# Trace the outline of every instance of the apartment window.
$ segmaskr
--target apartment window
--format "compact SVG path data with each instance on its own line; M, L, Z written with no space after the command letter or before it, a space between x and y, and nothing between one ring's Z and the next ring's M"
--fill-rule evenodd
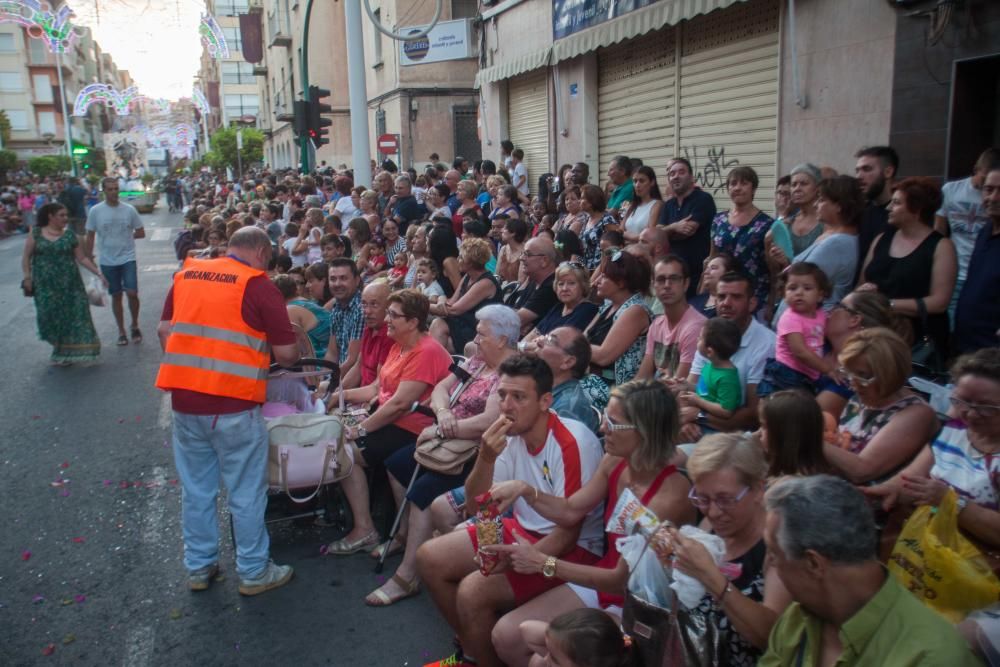
M236 16L236 15L248 13L249 8L249 4L248 0L219 0L216 4L216 10L217 14L228 16Z
M221 27L230 51L233 52L240 52L242 47L241 33L239 27Z
M0 33L0 53L11 53L15 52L15 45L14 34L10 33Z
M474 18L478 13L478 0L451 0L451 12L452 19L457 19Z
M254 94L225 94L224 99L227 115L231 121L242 115L249 115L258 116L259 112L259 96Z
M253 68L252 64L244 62L222 62L222 73L223 81L228 84L250 84L254 83Z
M24 131L29 129L28 122L28 115L26 111L23 110L7 109L5 111L12 131Z
M33 74L34 101L40 103L53 103L54 101L52 86L49 76L45 74Z
M39 132L43 135L48 134L56 135L56 124L55 113L51 111L44 111L37 114Z
M48 51L44 42L40 39L28 38L30 64L46 64L48 61Z
M381 23L381 13L380 9L376 9L374 12L375 21L372 26L373 38L373 62L375 66L382 64L383 60L382 51L382 34L375 25Z
M0 72L0 91L7 92L19 92L23 90L22 78L20 72Z

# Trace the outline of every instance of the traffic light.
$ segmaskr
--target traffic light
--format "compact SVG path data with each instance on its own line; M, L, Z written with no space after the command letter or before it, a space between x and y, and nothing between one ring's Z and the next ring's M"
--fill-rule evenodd
M329 143L327 128L332 124L332 120L321 115L332 112L332 106L321 101L330 95L330 90L320 88L316 86L309 86L308 113L308 134L316 148Z
M308 120L309 113L308 106L308 102L301 100L293 102L294 123L293 127L296 137L300 137L308 135Z

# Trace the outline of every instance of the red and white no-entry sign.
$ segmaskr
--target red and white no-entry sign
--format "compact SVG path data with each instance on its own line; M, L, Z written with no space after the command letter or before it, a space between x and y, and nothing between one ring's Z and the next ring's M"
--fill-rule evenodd
M377 144L378 152L383 155L391 155L398 154L400 141L398 134L383 134L377 138Z

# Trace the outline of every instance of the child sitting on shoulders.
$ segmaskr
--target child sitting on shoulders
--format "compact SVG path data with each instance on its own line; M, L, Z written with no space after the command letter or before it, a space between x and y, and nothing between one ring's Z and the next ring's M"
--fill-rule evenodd
M784 275L784 298L787 308L778 320L776 334L775 358L767 362L763 379L756 390L759 398L780 390L798 388L814 391L814 383L822 374L835 375L837 365L823 358L826 318L822 303L831 291L830 281L824 272L815 264L808 262L797 262L787 268Z
M707 359L703 367L694 392L682 391L679 396L683 405L693 406L710 415L721 418L729 418L742 404L742 387L738 371L730 359L739 350L742 334L738 324L731 320L716 316L705 323L698 342L698 352Z

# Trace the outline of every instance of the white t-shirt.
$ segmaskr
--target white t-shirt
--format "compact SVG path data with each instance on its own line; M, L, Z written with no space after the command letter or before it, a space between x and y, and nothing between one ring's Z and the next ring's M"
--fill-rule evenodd
M361 210L355 207L350 196L344 196L336 202L335 209L342 221L343 228L346 229L350 220L363 215Z
M639 205L627 219L625 222L625 231L637 235L648 226L649 216L650 212L657 200L651 199L649 202Z
M294 237L286 240L282 245L282 246L291 259L293 268L298 267L306 266L308 262L308 252L296 255L291 252L298 243L298 237Z
M983 206L981 191L973 187L971 177L948 183L942 186L942 206L935 214L947 219L950 230L950 237L955 247L958 264L958 288L964 283L971 255L977 238L982 228L992 223Z
M106 266L121 266L136 259L134 231L144 227L137 210L129 204L121 202L116 206L110 206L104 201L93 206L88 214L85 230L96 232L96 245L99 264Z
M508 436L506 448L495 462L493 483L517 479L525 482L545 493L568 498L583 486L597 470L603 455L600 443L597 438L583 423L558 416L550 411L548 436L542 449L534 455L528 452L526 444L521 436ZM577 543L582 548L597 555L603 555L604 546L603 504L597 507L585 518ZM556 525L536 512L524 498L519 498L513 505L514 516L522 527L533 532L544 534L552 532Z
M528 174L526 167L523 162L519 162L518 164L512 167L511 176L512 182L522 194L527 195L529 194ZM523 183L521 185L517 185L522 176L524 177Z
M435 279L429 286L422 283L416 283L417 289L426 296L436 301L436 298L440 296L445 296L443 289Z
M763 378L764 368L768 359L774 357L776 337L775 333L756 320L751 320L750 325L742 336L739 349L730 360L737 369L741 382L744 399L747 395L746 385L758 385ZM696 352L690 373L699 376L707 360L702 354Z

